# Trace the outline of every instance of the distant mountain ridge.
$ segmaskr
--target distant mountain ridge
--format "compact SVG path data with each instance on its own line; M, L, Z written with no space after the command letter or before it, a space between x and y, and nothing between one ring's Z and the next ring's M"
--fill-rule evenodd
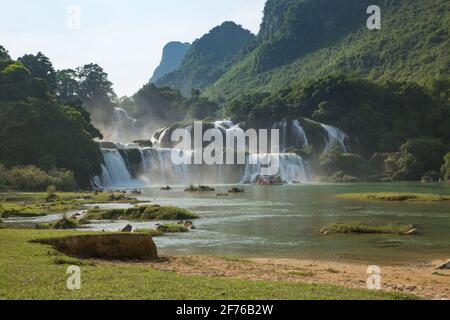
M188 95L192 89L203 90L212 84L224 74L236 60L241 49L250 42L255 40L256 36L249 31L244 29L240 26L233 22L228 21L219 26L214 28L208 33L195 41L189 49L180 66L177 70L162 77L155 84L159 86L169 86L180 90L183 94Z
M164 76L176 70L181 64L187 52L191 45L190 43L185 43L174 41L166 44L163 50L162 58L160 63L158 67L156 68L152 77L150 80L150 83L154 83Z

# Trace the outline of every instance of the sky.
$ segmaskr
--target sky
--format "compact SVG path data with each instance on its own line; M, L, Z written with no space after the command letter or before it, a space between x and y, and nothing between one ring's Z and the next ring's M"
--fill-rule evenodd
M0 45L5 47L14 59L28 53L35 54L40 51L50 58L56 69L74 68L89 63L98 63L109 75L118 96L131 95L147 83L161 59L162 50L165 44L172 41L192 42L216 26L227 20L233 21L257 34L262 19L265 0L88 0L2 0L0 16Z

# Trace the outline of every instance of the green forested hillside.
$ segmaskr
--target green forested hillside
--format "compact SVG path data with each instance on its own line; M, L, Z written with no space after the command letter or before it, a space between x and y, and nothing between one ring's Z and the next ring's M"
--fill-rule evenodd
M326 174L332 175L342 171L346 174L362 176L374 175L399 181L427 179L439 180L441 168L444 177L449 171L443 156L450 151L450 80L435 80L427 83L423 86L414 83L400 82L377 83L370 80L339 75L326 77L272 93L263 93L244 95L226 104L225 115L237 122L245 123L247 127L261 127L285 119L289 121L300 119L302 125L309 133L310 145L304 150L293 150L306 157L315 156L310 152L319 149L319 156L324 147L317 148L318 141L310 131L319 122L333 125L345 131L349 136L349 154L340 154L342 150L334 150L322 159L313 159L312 163L321 163ZM305 121L304 117L317 122Z
M419 83L431 78L448 77L450 65L450 39L449 35L450 17L450 3L445 0L426 1L416 0L377 1L382 11L382 30L369 30L366 26L367 14L366 9L374 1L362 0L348 0L344 1L326 0L269 0L266 5L264 18L258 38L258 43L251 52L235 64L216 82L206 90L205 95L218 100L233 98L246 93L277 90L308 80L320 78L333 73L346 73L378 81L395 80L405 80Z
M199 92L195 92L189 97L183 96L179 90L168 87L157 87L153 84L148 84L144 86L135 94L130 98L122 99L120 106L127 110L133 117L147 123L152 121L161 124L168 124L179 121L193 119L203 119L212 116L214 116L219 107L216 103L206 98L200 96Z
M49 177L45 177L44 173L33 167L29 167L25 170L11 170L12 174L17 178L26 173L28 180L41 176L46 179L67 177L74 176L80 187L90 187L91 178L100 173L103 160L99 146L93 138L101 137L101 133L91 125L89 114L77 103L62 103L58 101L55 91L55 82L51 83L49 79L55 80L55 72L49 60L41 53L35 56L27 55L15 61L10 58L4 48L0 46L0 171L7 170L19 166L27 166L32 165L48 172ZM4 175L0 173L0 187L4 187ZM70 182L62 186L68 189ZM14 177L8 181L14 182ZM6 185L7 188L15 185Z
M235 61L237 56L240 51L246 44L255 39L255 36L249 31L244 29L233 22L224 22L223 24L213 29L207 34L194 42L188 51L180 67L175 71L159 79L156 83L159 86L169 86L181 90L183 94L188 95L193 89L202 90L212 84L223 74L224 74Z

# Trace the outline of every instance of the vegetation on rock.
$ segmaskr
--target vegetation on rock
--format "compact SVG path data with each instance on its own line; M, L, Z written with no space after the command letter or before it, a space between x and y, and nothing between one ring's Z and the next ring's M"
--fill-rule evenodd
M370 225L360 222L351 222L347 223L340 223L332 224L321 229L320 232L325 235L332 234L352 234L350 233L359 234L386 234L401 235L414 234L417 232L415 227L410 225L393 224L387 225ZM410 232L414 230L414 233Z
M201 185L197 186L191 185L185 189L185 192L211 192L215 191L215 189L208 186L203 186Z
M122 219L133 220L174 220L193 219L197 219L198 216L187 210L179 208L168 206L163 207L158 205L148 205L144 206L138 206L128 209L93 209L89 210L86 216L86 219L91 220L118 220Z
M350 193L346 194L340 194L335 197L343 199L368 200L383 201L421 201L425 202L432 201L450 201L450 195L442 195L427 193Z

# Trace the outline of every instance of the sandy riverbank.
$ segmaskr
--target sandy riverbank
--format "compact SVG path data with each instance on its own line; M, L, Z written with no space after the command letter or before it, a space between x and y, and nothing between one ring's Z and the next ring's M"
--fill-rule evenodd
M174 272L191 275L238 278L256 280L279 280L310 283L333 284L346 287L363 289L367 288L367 282L368 276L367 272L368 264L345 262L321 261L282 259L270 259L266 258L254 259L227 258L207 256L190 256L188 257L166 257L164 262L149 264L154 268L161 271ZM410 293L428 299L450 299L450 270L435 270L441 261L435 261L427 264L421 263L405 265L381 265L382 279L382 290L390 292L397 292Z

